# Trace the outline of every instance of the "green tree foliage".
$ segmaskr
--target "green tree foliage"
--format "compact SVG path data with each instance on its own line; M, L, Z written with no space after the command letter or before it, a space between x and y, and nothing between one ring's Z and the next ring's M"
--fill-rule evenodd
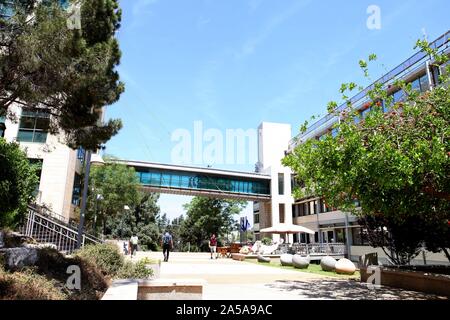
M125 206L132 208L133 204L137 203L139 195L138 186L139 186L137 177L133 168L130 168L125 165L112 162L108 162L102 166L95 166L91 168L89 183L91 187L88 198L88 208L86 216L90 223L96 220L97 223L101 223L104 234L110 234L111 230L107 230L107 222L111 223L111 220L116 219L125 212ZM97 198L100 198L96 195L101 195L101 200Z
M186 217L181 226L180 235L183 242L188 242L192 245L196 245L203 250L207 248L207 242L213 232L218 238L234 230L236 225L235 220L235 215L239 214L245 207L246 203L242 201L217 199L202 197L194 197L191 202L185 205Z
M114 159L110 159L105 165L92 167L90 175L90 183L91 189L88 197L87 216L87 227L95 233L100 228L103 234L114 238L129 239L134 232L138 237L140 244L144 249L157 250L159 238L161 231L158 225L159 206L157 204L160 195L140 191L140 185L134 169L122 164L114 163Z
M119 131L122 125L120 120L109 120L106 124L99 121L103 106L112 104L117 101L124 89L115 67L119 64L121 55L115 34L120 26L121 14L117 0L78 0L81 4L81 29L68 29L67 23L70 13L64 10L57 0L40 1L36 0L14 0L14 16L0 20L0 115L7 114L12 120L17 117L9 107L14 103L32 109L43 108L52 115L50 133L64 133L68 145L73 148L80 146L90 149L96 149Z
M33 199L33 193L38 183L38 178L36 174L36 169L28 160L25 153L20 149L18 144L14 143L8 143L2 138L0 138L0 223L0 227L14 227L21 219L26 212L28 203Z
M165 231L166 230L172 235L174 248L173 249L173 250L180 251L184 251L185 245L182 240L181 233L181 228L184 222L184 217L185 216L181 215L179 217L172 220L170 222L164 229L165 230L161 230L161 233Z
M157 203L159 196L158 194L154 194L139 192L137 202L130 205L130 210L125 210L114 219L107 219L106 228L106 233L111 234L114 238L129 239L134 234L138 235L140 247L144 250L157 250L161 231L157 223L157 217L160 209Z
M419 251L423 242L429 250L436 252L443 250L449 259L450 235L448 222L450 218L450 97L447 77L441 77L441 82L445 84L423 94L412 89L411 85L397 80L392 86L405 91L406 99L401 102L394 103L392 96L387 95L386 88L379 84L375 85L369 93L370 101L367 106L372 109L363 120L357 122L353 119L359 115L350 103L345 111L339 112L330 110L339 120L333 127L339 131L335 137L328 135L322 140L311 139L297 146L294 151L285 157L283 163L292 168L304 188L296 190L296 196L315 195L323 196L330 206L353 212L371 232L369 239L374 246L386 248L385 253L397 264L408 263ZM421 41L417 44L435 58L436 64L444 63L449 59L429 48L426 42ZM348 84L342 87L343 99L347 100L345 94L351 88ZM367 63L362 63L363 70L367 75ZM357 198L362 206L356 209L355 202ZM389 110L384 113L382 102Z

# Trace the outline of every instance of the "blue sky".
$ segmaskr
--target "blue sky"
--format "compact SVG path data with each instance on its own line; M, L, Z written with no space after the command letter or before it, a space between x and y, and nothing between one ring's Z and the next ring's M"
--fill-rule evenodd
M204 127L217 129L223 132L227 129L254 129L263 121L290 123L295 134L303 121L325 112L327 101L339 99L338 90L342 82L353 81L366 85L358 66L358 60L376 52L379 63L371 71L373 78L377 78L413 54L414 41L426 34L429 40L433 40L449 29L448 18L450 4L448 0L376 1L247 0L121 0L123 13L122 26L118 35L122 52L122 59L119 70L126 89L119 102L107 109L107 117L123 119L124 127L119 134L108 142L106 152L125 159L172 163L171 152L176 144L170 137L177 128L193 131L194 121L202 121ZM182 213L181 204L188 202L189 197L161 196L161 210L173 218ZM381 9L381 29L369 29L366 24L369 15L366 10L372 4ZM241 165L215 165L221 168L248 171L254 171L254 163ZM243 214L251 214L250 205ZM200 167L209 163L198 163Z

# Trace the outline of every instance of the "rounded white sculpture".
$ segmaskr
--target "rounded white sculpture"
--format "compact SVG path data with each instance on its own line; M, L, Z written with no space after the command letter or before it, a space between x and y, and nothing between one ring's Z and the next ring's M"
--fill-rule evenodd
M257 258L258 262L265 263L270 263L270 258L268 257L264 257L260 255L259 254Z
M355 273L356 269L356 267L354 263L348 259L344 258L343 258L336 262L335 267L336 273L343 274L353 275Z
M297 255L297 254L293 256L292 263L295 268L304 269L308 268L310 262L308 257L302 257L301 255Z
M280 257L280 262L282 266L292 266L293 264L293 255L291 254L282 254Z
M337 262L333 257L329 256L326 256L321 259L320 264L323 271L333 271L335 270L335 266Z

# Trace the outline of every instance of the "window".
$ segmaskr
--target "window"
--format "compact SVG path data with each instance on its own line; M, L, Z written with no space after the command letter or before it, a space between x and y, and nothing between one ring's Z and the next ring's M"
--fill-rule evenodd
M36 174L38 178L38 182L35 189L33 193L33 196L37 197L37 196L39 192L40 180L41 182L42 166L43 161L44 160L40 159L29 158L28 160L31 165L36 169Z
M336 235L336 242L341 243L346 243L345 230L344 228L337 228L339 229L335 229Z
M76 206L77 206L80 204L81 192L81 176L77 173L75 173L74 180L72 198L72 204Z
M309 214L312 215L316 213L315 202L316 201L310 201L309 203L308 201L309 210Z
M278 176L278 187L279 195L284 195L284 175L283 173L279 173Z
M85 150L81 147L80 146L77 150L77 159L81 161L81 163L84 163L85 155Z
M254 221L255 225L257 223L259 223L259 212L258 214L254 214Z
M279 221L280 223L284 223L285 221L285 204L279 204Z
M339 131L339 129L338 128L334 128L331 130L331 134L333 138L336 137Z
M365 229L358 227L356 228L352 228L350 229L352 234L352 244L354 245L358 245L362 246L365 245L369 245L367 238L367 232Z
M429 90L430 88L427 74L424 75L418 79L420 83L420 90L421 92L425 92Z
M0 5L0 18L8 18L12 16L13 14L13 0L6 0L1 2Z
M49 114L44 112L24 110L24 109L21 116L17 138L18 141L27 142L45 143L47 138L47 134L49 127Z
M369 108L366 109L361 111L360 114L360 118L362 119L366 118L367 114L373 109L369 107Z
M403 90L399 89L401 90L399 90L393 93L393 103L396 103L402 101L404 98L404 94Z
M4 116L0 116L0 137L4 137L5 129L6 131L5 120L6 120Z

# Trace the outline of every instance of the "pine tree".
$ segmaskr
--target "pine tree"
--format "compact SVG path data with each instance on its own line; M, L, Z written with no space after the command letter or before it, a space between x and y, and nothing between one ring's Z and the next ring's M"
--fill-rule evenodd
M70 147L75 148L82 146L87 149L97 149L119 131L122 125L120 120L110 120L106 123L101 123L102 108L117 101L124 89L124 85L120 81L116 67L120 62L121 53L115 35L120 26L121 12L117 0L77 0L81 5L81 29L68 29L67 20L71 13L63 8L58 0L39 1L35 0L14 0L14 16L0 18L0 115L6 115L11 118L16 118L9 107L14 103L32 109L43 108L52 115L49 131L54 134L61 133Z

